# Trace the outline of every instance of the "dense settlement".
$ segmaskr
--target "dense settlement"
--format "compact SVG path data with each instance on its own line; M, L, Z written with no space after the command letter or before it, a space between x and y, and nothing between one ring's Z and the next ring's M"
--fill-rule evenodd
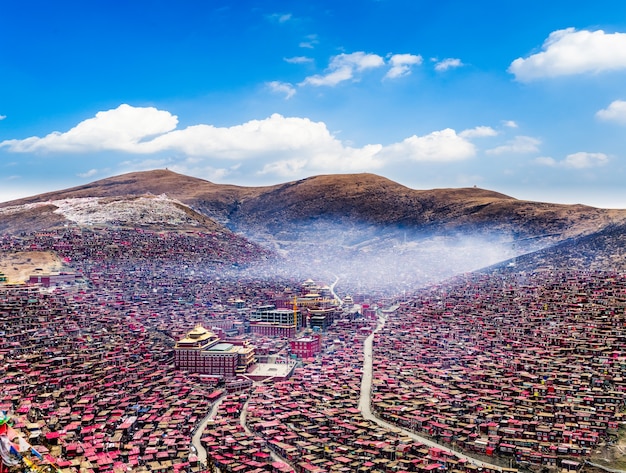
M68 271L54 275L35 271L26 284L13 284L0 274L0 471L44 471L109 473L126 471L181 472L414 472L497 473L522 469L579 470L593 454L612 455L622 432L626 395L626 277L620 274L561 271L548 268L528 273L510 268L466 275L395 298L385 294L359 292L341 280L342 298L331 287L312 281L283 280L243 271L238 265L254 262L258 255L244 244L236 248L236 264L219 252L227 237L209 234L182 234L90 228L0 238L1 252L53 251L64 260Z

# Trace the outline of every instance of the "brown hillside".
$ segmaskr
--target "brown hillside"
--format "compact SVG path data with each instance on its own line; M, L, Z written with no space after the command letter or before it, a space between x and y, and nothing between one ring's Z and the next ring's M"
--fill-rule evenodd
M227 220L227 216L236 208L239 202L250 197L254 197L267 188L242 187L231 185L219 185L203 179L183 175L167 170L154 170L142 172L134 172L100 180L87 184L63 190L51 192L0 204L0 208L23 204L70 198L135 196L148 194L159 195L165 194L171 198L176 199L203 213L206 217L215 218L221 221Z
M0 213L0 233L19 233L23 232L27 233L49 229L53 229L60 228L68 222L63 216L54 213L57 207L50 204L30 208L27 208L20 212L12 212L4 214Z
M238 213L232 216L232 220L238 227L261 226L278 229L319 219L327 219L340 222L355 221L371 224L396 226L428 232L453 232L457 231L509 233L518 238L531 238L557 234L559 239L596 231L615 221L623 221L626 217L626 211L599 209L582 205L567 205L522 201L500 193L477 188L418 190L411 189L382 177L370 174L319 176L278 186L243 202Z
M510 236L515 240L548 238L552 242L597 231L612 223L626 221L626 211L601 209L580 205L562 205L518 200L500 193L477 188L414 190L380 176L368 174L323 175L268 187L249 187L215 184L205 180L178 174L166 169L125 174L61 191L48 193L0 205L0 209L12 205L88 196L111 197L164 194L189 206L194 211L241 232L261 231L265 232L301 230L310 222L327 221L341 223L354 223L414 230L423 233L475 232ZM59 224L50 210L46 210L52 224ZM0 228L6 228L11 223L2 223Z
M205 195L212 200L220 200L229 201L231 197L237 198L250 193L255 194L254 188L249 188L226 185L217 185L205 180L180 174L167 170L154 170L142 172L134 172L100 180L87 184L63 190L50 192L4 203L0 203L0 207L68 198L122 196L126 195L165 194L173 198L184 201L200 199Z

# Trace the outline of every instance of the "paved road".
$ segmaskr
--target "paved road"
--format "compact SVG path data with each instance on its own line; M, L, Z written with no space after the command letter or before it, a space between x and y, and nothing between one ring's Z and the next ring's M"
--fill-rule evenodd
M484 467L500 469L503 467L477 460L462 453L436 443L429 439L419 436L413 432L380 419L371 412L370 405L371 399L373 342L374 334L383 328L386 321L386 316L379 316L379 321L375 330L365 339L364 346L364 362L359 405L359 409L363 417L374 422L380 426L395 432L400 432L419 442L429 446L438 448L452 453L458 457L463 458L479 467Z
M198 459L201 464L206 464L207 460L207 456L206 451L202 445L200 441L204 433L204 431L208 423L213 420L218 409L225 397L225 394L214 403L209 413L202 421L197 428L192 438L192 444L196 451Z
M330 286L330 291L333 296L337 301L342 302L342 299L335 293L334 289L339 280L339 277L335 275L335 280Z
M251 436L255 436L255 434L247 427L246 423L249 400L244 403L241 411L240 418L240 423L243 428L247 434ZM293 466L285 459L276 453L270 448L270 453L272 460L284 463L288 465L293 468Z

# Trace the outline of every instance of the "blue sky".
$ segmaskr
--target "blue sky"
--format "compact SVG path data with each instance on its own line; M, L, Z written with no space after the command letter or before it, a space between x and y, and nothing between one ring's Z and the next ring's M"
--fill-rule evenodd
M166 168L219 183L270 185L320 174L372 172L417 189L478 186L523 199L626 208L626 24L625 1L437 1L407 0L322 1L56 1L26 1L4 4L0 22L0 201L64 188L131 171Z

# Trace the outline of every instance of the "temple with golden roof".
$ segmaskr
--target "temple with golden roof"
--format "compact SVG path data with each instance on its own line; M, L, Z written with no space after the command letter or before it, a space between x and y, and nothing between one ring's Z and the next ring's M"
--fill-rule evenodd
M240 346L220 340L218 336L200 325L198 325L175 344L175 366L179 369L197 373L223 377L227 379L233 378L238 374L244 374L256 362L254 347L247 342Z

